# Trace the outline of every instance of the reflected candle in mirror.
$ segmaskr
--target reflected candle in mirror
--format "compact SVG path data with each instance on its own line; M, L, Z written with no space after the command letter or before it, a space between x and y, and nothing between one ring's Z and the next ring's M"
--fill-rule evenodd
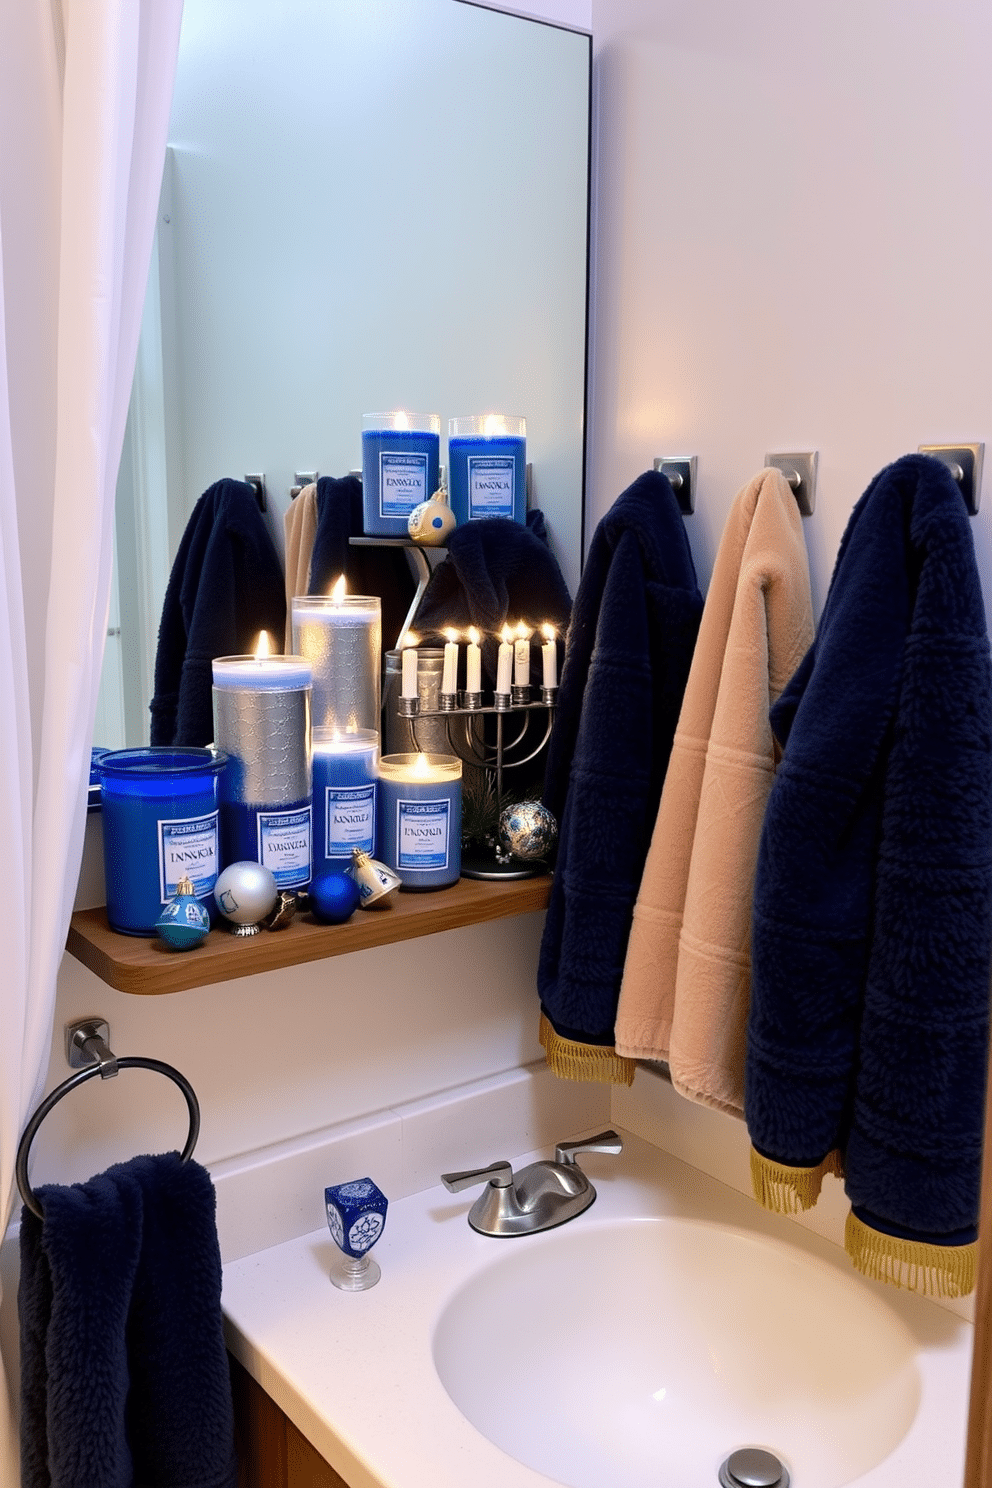
M355 846L372 856L376 855L376 818L379 740L378 732L363 729L342 733L334 729L314 728L313 733L313 802L314 806L313 869L314 877L327 870L342 871L350 865Z
M214 735L216 746L224 751L228 761L220 781L221 854L224 866L241 861L257 861L272 872L279 890L303 887L311 877L311 841L310 662L298 655L258 655L219 657L212 662Z
M379 812L381 860L399 875L403 889L418 890L438 889L456 882L460 875L461 849L462 762L453 756L411 753L384 755L380 761Z
M450 505L458 523L489 517L508 518L522 524L526 523L526 456L525 449L526 419L513 415L491 414L449 418L448 452Z
M439 486L440 458L440 415L397 412L363 415L362 446L363 522L365 535L409 538L408 519L415 507L430 500Z
M299 596L292 599L292 627L294 651L311 662L313 678L312 715L314 727L336 728L341 734L356 728L379 730L381 719L381 602L378 596L357 596L345 594L340 582L331 596Z

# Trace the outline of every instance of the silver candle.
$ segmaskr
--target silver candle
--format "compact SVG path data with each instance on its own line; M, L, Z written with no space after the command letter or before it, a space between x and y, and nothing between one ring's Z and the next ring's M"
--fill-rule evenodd
M310 661L312 672L312 720L315 727L337 728L340 732L356 729L381 729L381 600L376 596L302 596L292 599L292 624L294 652Z

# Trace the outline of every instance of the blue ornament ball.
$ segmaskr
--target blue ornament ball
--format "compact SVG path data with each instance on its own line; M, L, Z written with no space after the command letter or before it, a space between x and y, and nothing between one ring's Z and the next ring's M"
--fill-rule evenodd
M323 874L312 881L308 891L311 911L316 919L323 923L340 923L348 919L358 905L360 896L359 886L351 875L345 872L331 872Z

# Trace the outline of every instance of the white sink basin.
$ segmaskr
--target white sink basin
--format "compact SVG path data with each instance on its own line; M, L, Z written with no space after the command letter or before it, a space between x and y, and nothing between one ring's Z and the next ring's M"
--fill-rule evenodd
M717 1224L673 1217L596 1221L593 1211L569 1228L522 1240L492 1241L494 1259L461 1285L441 1311L433 1337L434 1366L454 1404L485 1437L517 1461L573 1488L715 1488L719 1466L733 1450L748 1446L770 1450L788 1467L794 1488L840 1488L889 1457L912 1425L922 1396L915 1338L894 1310L854 1274L776 1240Z

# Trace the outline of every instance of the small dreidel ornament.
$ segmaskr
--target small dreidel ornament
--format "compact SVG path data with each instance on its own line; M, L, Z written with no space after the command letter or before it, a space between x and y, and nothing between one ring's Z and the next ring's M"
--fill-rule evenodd
M443 546L457 525L457 520L449 505L447 488L442 479L441 485L429 500L414 507L408 518L408 533L412 540L423 546Z
M325 1188L325 1206L328 1225L332 1237L341 1252L341 1258L331 1272L330 1278L334 1285L343 1290L358 1291L369 1289L380 1279L381 1271L370 1252L381 1236L389 1202L373 1181L366 1177Z
M266 866L251 859L230 864L218 877L214 886L214 898L219 911L230 922L233 933L240 936L254 935L260 930L261 924L275 907L279 892L274 875Z
M398 889L402 881L397 873L381 862L372 858L362 849L355 846L352 850L352 861L347 870L359 888L359 904L362 909L378 908L384 905L391 894Z
M189 877L184 875L177 885L175 894L162 911L155 924L156 934L170 947L177 950L187 950L198 946L209 932L210 922L208 913L195 894L195 888Z

